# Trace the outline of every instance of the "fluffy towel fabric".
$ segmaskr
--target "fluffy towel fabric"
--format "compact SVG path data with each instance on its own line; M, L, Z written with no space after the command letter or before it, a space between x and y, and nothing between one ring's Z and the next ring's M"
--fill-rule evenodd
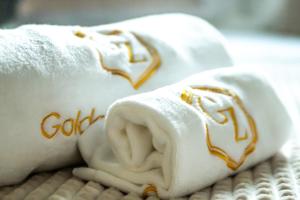
M178 81L191 74L210 68L231 65L231 60L224 46L222 37L216 30L203 20L190 16L178 14L151 16L108 25L86 28L77 26L73 27L41 25L30 25L11 30L0 30L0 125L1 129L0 150L0 185L13 184L25 178L30 172L56 168L77 162L79 153L76 147L77 138L89 126L96 123L100 124L107 107L116 99L133 94L149 90Z
M157 192L160 197L165 198L176 197L193 192L209 185L220 179L244 169L266 159L275 153L283 144L287 140L290 127L290 118L279 98L264 76L255 74L250 71L237 68L230 68L209 71L190 77L182 82L150 92L129 97L116 101L109 109L105 123L106 137L98 138L108 145L95 146L92 153L85 143L81 149L89 168L79 168L72 171L75 175L87 180L97 181L120 189L129 192L135 192L146 195ZM92 155L87 155L86 150Z

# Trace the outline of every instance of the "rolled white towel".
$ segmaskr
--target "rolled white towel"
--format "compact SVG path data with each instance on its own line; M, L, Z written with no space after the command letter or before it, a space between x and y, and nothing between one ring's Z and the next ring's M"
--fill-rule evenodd
M0 125L1 129L0 152L0 185L12 184L20 181L26 177L30 172L51 169L74 163L79 160L79 155L76 145L78 136L83 133L86 128L97 122L101 125L103 116L108 106L116 99L133 94L150 90L175 82L187 76L206 69L231 65L231 60L224 46L223 37L211 25L196 17L178 14L151 16L108 25L93 27L34 25L29 25L10 30L0 30Z
M97 181L120 189L129 192L135 192L146 195L152 192L156 193L163 198L175 197L185 195L205 187L227 176L250 167L257 163L262 161L273 155L283 144L288 138L291 125L290 118L284 106L278 96L264 76L256 74L248 70L237 68L226 68L213 70L195 75L179 83L146 93L124 98L115 102L110 108L107 115L105 126L107 137L102 139L106 146L94 146L94 151L84 158L90 168L79 168L72 170L75 175L87 180ZM85 148L80 148L81 152L85 155Z

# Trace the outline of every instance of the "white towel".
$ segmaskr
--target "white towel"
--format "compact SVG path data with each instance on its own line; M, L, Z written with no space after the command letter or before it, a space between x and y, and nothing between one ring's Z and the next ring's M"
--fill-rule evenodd
M94 27L34 25L29 25L10 30L0 30L0 125L1 129L0 150L0 185L12 184L20 181L26 177L30 172L56 168L77 162L79 158L79 153L76 147L77 138L88 127L96 122L100 123L107 108L113 101L122 97L149 90L178 81L189 75L206 69L231 65L231 60L223 44L223 37L211 25L196 17L178 14L171 14L145 17L114 24Z
M158 193L160 197L167 198L185 195L205 187L227 176L250 167L257 163L266 159L274 154L288 138L290 127L290 118L277 94L263 75L259 75L247 70L236 68L227 68L208 71L191 77L179 83L150 92L124 98L115 102L109 109L105 123L106 137L100 138L108 145L94 146L92 153L88 147L87 151L90 155L83 157L90 167L74 169L73 173L77 176L87 180L97 181L120 189L127 192L136 192L140 194ZM82 154L86 155L84 144L80 146Z

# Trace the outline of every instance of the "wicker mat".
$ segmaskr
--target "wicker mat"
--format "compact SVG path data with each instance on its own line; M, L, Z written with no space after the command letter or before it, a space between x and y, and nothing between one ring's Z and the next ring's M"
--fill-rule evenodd
M260 164L249 170L240 173L232 177L227 178L209 187L183 198L177 198L180 199L202 200L211 199L239 199L243 200L250 199L282 199L287 200L300 199L300 146L289 144L287 150L277 154L272 158ZM115 200L119 199L134 200L143 199L134 194L125 194L113 188L103 186L97 183L84 181L72 176L71 169L66 169L54 172L36 174L29 177L24 183L14 186L0 188L0 199L7 200L19 200L17 199L36 200L48 199L55 200L67 200L71 199L80 200ZM147 200L155 200L160 198L151 195Z

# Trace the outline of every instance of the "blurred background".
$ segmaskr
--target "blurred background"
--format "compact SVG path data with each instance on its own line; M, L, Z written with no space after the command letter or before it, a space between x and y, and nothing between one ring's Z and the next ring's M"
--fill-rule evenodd
M298 0L204 0L143 0L51 0L0 0L0 23L12 22L16 25L26 23L45 23L67 25L71 24L90 25L96 25L152 14L171 12L184 12L203 17L215 25L220 28L231 29L276 31L291 34L300 34L300 1Z
M42 24L77 25L88 26L97 25L114 22L146 15L173 12L182 12L202 17L214 25L224 33L230 44L230 47L237 63L248 64L279 65L298 65L300 62L300 39L300 0L163 0L66 0L0 0L0 27L5 28L12 28L24 24L33 23Z
M282 91L287 91L288 95L283 95L284 101L288 102L292 105L290 109L297 117L300 110L300 26L300 0L118 0L5 0L0 0L0 27L5 28L12 28L24 24L32 23L43 24L76 25L88 26L99 25L152 14L175 12L182 12L202 17L214 25L224 34L228 41L228 46L237 65L250 65L254 68L262 69L271 75ZM294 109L296 105L299 109Z

